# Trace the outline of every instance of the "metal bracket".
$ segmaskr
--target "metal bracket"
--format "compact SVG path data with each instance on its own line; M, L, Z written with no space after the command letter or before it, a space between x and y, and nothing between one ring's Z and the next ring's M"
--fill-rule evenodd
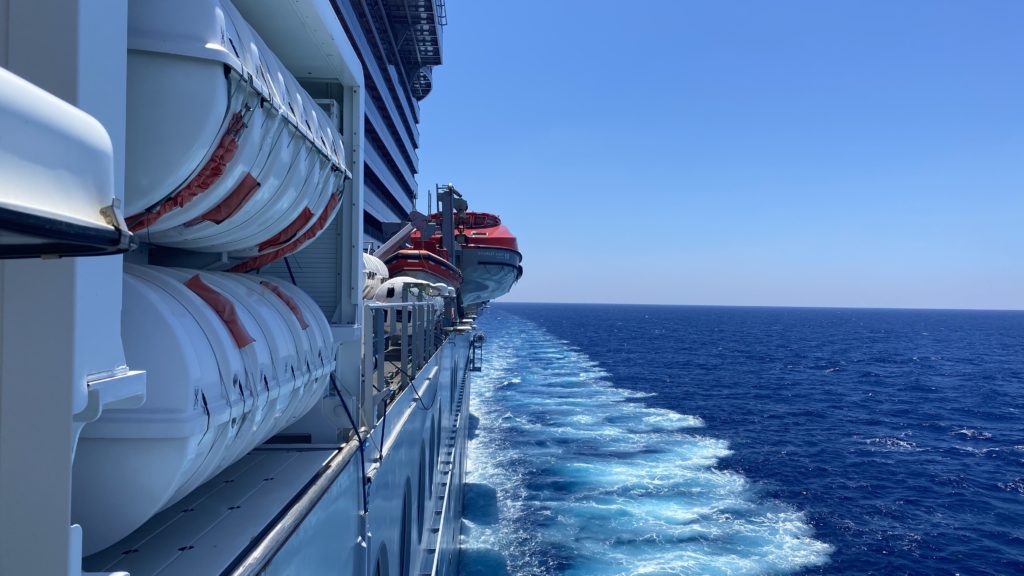
M105 206L100 209L100 214L108 224L118 231L119 237L116 249L120 252L126 252L135 249L138 245L138 239L130 232L122 214L121 205L121 200L115 197L109 206Z

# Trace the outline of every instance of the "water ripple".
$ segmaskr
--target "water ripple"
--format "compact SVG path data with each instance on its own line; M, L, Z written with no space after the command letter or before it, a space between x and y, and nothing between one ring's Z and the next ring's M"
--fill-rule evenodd
M726 442L699 434L704 424L701 418L643 404L648 395L616 387L607 373L581 351L572 349L531 322L493 311L482 323L490 330L485 370L473 382L472 412L481 420L470 448L463 564L464 575L554 575L780 574L827 562L831 547L815 539L804 513L765 495L740 474L718 467L720 460L732 454Z
M490 472L507 511L487 535L515 574L597 574L798 573L804 575L965 574L999 576L1024 573L1024 312L499 304L482 321L501 342L488 346L493 370L480 387L486 395L475 408L495 411L483 418L491 424L507 411L517 417L496 427L476 457L498 469ZM490 384L519 379L498 391Z

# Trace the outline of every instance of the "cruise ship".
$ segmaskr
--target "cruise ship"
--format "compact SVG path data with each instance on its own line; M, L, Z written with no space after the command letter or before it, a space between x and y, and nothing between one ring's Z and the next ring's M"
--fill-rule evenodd
M416 212L420 102L432 91L432 69L442 64L442 36L447 23L444 0L0 0L0 574L67 575L457 575L471 379L482 363L484 339L473 322L486 301L508 291L523 272L515 239L494 215L482 223L453 185L437 186L430 217ZM434 277L413 253L450 271Z

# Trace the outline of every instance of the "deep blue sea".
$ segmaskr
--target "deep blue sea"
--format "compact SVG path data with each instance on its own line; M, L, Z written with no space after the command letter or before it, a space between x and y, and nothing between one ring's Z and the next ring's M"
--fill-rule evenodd
M1024 575L1024 312L517 304L490 306L478 323L487 336L483 371L474 377L463 561L464 575L761 574Z

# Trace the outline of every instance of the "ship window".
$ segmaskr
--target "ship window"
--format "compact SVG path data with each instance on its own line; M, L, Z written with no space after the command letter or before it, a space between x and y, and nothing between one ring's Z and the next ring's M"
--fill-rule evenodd
M390 286L387 291L386 296L388 298L393 298L395 295L395 290L393 286Z

